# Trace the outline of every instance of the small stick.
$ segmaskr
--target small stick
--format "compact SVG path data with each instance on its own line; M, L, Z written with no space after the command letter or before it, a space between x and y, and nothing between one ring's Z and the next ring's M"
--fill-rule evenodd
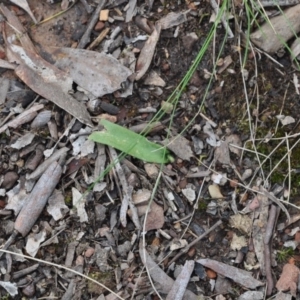
M35 264L29 267L13 273L12 279L13 278L15 280L31 273L38 269L38 268L40 264Z
M85 32L80 41L77 47L79 49L84 49L86 45L90 42L90 37L91 33L99 18L100 11L101 11L104 6L106 2L106 0L101 0L96 9Z
M233 38L234 36L233 32L232 32L226 19L224 15L222 15L221 20L224 27L227 32L228 36L228 38ZM219 9L219 7L215 0L210 0L210 3L216 15L218 15Z
M264 247L265 266L265 270L267 282L267 288L266 295L269 296L272 294L272 291L274 287L274 282L272 274L271 257L270 244L265 244Z
M141 226L139 221L137 209L134 204L132 200L132 195L133 187L128 185L125 175L118 158L116 151L111 147L109 147L109 151L116 171L120 180L123 190L123 197L120 212L120 220L123 226L125 227L127 223L126 217L128 206L129 206L132 212L132 220L138 230L140 230Z
M274 196L273 193L270 193L265 190L263 190L264 195L268 197L268 198L274 202L283 210L287 217L289 224L290 224L291 219L288 211L284 205L283 205L281 201Z
M90 50L91 50L98 46L107 35L110 30L109 28L105 28L93 42L89 45L87 49Z
M269 213L269 217L267 222L265 234L264 239L264 250L265 264L265 268L267 283L267 290L266 292L267 296L270 296L274 287L274 282L272 274L271 257L271 240L273 233L273 231L275 224L277 212L277 208L275 205L271 205L271 207Z
M199 237L189 244L183 249L169 262L168 266L169 266L180 257L184 254L187 253L190 248L198 242L205 237L211 232L214 230L223 223L222 220L220 220L217 222L204 233L201 235Z
M272 236L275 223L277 211L277 207L275 205L271 205L271 207L269 213L269 217L267 222L265 234L264 239L264 244L269 244Z

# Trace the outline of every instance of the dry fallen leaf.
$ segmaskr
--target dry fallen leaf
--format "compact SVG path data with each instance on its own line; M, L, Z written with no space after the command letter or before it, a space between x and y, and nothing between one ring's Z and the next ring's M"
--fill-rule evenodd
M79 218L81 223L89 221L88 220L88 216L85 209L85 199L83 195L75 188L73 186L72 191L72 198L73 206L76 207L77 211L77 214Z
M276 288L280 291L286 291L290 290L291 294L295 297L296 297L297 286L300 272L299 268L293 264L288 263L284 265L281 276L280 277L276 284Z
M189 161L191 157L195 156L194 155L190 145L190 142L186 138L181 135L177 135L169 139L167 139L163 141L163 145L167 146L167 148L176 154L181 159Z
M234 232L232 239L232 240L230 245L231 249L236 250L242 250L240 249L247 246L247 242L245 237L243 236L237 236Z
M163 227L164 223L164 212L162 207L157 204L153 201L151 203L150 209L147 216L145 228L145 231L153 230L154 229L159 229ZM138 214L139 217L145 214L148 208L148 204L144 205L141 205L137 206L137 210ZM131 218L132 214L131 209L130 211L129 209L128 214Z
M36 25L37 23L37 21L32 12L27 2L27 0L11 0L9 1L17 5L25 10L30 16Z
M228 265L215 260L207 259L199 259L197 262L208 268L212 269L213 270L219 274L229 278L236 282L237 283L245 287L250 289L254 289L260 286L264 285L264 283L260 281L255 279L250 272L231 266Z
M139 80L144 76L148 69L151 63L156 47L157 42L158 42L161 30L161 26L160 24L156 24L154 29L150 37L149 37L141 51L141 52L137 61L136 68L136 72L137 74L135 80Z
M211 198L216 199L224 198L223 197L222 193L221 195L220 187L218 185L214 184L213 184L208 187L209 193L211 197Z
M139 252L140 257L143 263L147 268L156 286L160 288L160 291L164 294L168 294L174 285L174 280L170 277L158 266L147 252L144 247L140 247ZM186 289L182 298L184 300L195 300L200 298L194 294L194 293L187 289Z
M69 210L68 206L66 206L65 202L64 197L61 191L55 190L48 200L47 212L52 216L55 221L62 219L66 214Z
M72 90L73 81L65 72L60 70L47 62L35 53L26 50L16 45L11 44L7 44L8 56L10 60L19 63L19 66L15 68L15 72L19 78L23 81L34 91L57 105L72 115L86 125L93 126L89 115L84 104L79 102L68 93Z
M122 82L126 82L128 77L132 74L131 70L124 66L116 59L111 55L88 50L69 48L50 48L46 50L50 55L49 60L54 61L56 67L68 73L75 83L87 91L91 93L96 97L100 97L106 94L109 94L121 89Z

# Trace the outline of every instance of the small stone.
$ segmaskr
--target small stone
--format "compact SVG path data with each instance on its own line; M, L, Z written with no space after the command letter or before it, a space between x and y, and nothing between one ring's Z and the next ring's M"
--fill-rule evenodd
M18 179L19 177L17 173L12 171L11 171L4 174L3 181L1 185L1 187L6 188L4 189L8 189L12 188Z
M296 242L300 242L300 231L297 231L295 235L295 240Z
M35 292L35 287L34 283L31 283L22 289L22 293L26 296L31 298L32 297L34 296Z
M189 257L194 257L194 256L196 252L196 248L192 247L193 248L190 248L187 254Z
M158 175L159 171L155 164L152 164L148 163L144 165L145 170L147 174L150 178L156 179Z
M238 180L236 179L232 179L231 181L230 179L229 185L230 183L230 187L235 188L238 186Z
M209 279L215 279L217 276L216 272L212 271L214 270L208 269L206 270L206 274Z
M164 72L167 72L170 68L170 64L166 62L163 62L161 66L161 70Z
M186 178L185 178L179 182L179 185L180 189L184 189L187 185L187 183L188 183Z
M5 52L0 50L0 59L4 59L6 55Z
M200 77L198 71L195 71L192 76L190 82L190 84L196 87L200 87L203 83L203 81Z
M76 266L80 265L83 266L84 264L84 257L81 255L79 255L76 259L76 263L75 261Z
M109 10L101 10L100 13L99 20L102 21L107 21L109 17Z
M188 55L189 54L192 52L194 44L197 42L198 38L198 37L195 32L191 32L193 33L190 33L183 37L183 43L185 47L185 51Z
M105 23L101 21L98 21L94 28L95 31L99 32L105 27Z
M86 258L89 258L94 254L95 250L94 248L88 248L85 252L85 254L84 254Z

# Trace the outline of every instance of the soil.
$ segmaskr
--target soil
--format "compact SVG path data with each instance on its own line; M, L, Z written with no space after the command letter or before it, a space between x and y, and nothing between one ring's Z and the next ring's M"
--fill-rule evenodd
M116 299L105 288L63 269L50 266L45 262L51 262L68 267L101 283L126 299L158 299L157 292L152 287L138 251L144 246L152 258L174 281L187 260L196 261L187 289L208 299L237 299L247 288L196 262L201 258L207 258L250 271L256 279L266 282L266 274L258 265L253 242L253 233L245 233L238 227L232 226L231 217L237 214L231 204L235 194L238 212L246 209L259 191L259 184L280 198L294 205L286 205L288 212L296 221L287 226L287 217L284 212L278 213L274 227L271 244L273 276L278 279L284 265L292 255L295 259L295 264L299 265L298 233L292 231L299 226L298 210L300 186L300 146L292 146L298 142L300 106L299 96L295 91L294 79L299 73L293 65L286 50L283 55L264 55L257 50L253 53L238 45L237 29L234 39L227 39L223 26L219 25L214 40L207 48L188 85L184 89L173 115L165 114L161 119L162 127L148 135L149 140L163 142L171 119L170 132L184 136L194 154L190 159L184 159L174 153L175 161L165 166L154 199L157 206L149 231L144 234L137 229L133 219L127 217L127 227L122 226L120 219L121 196L124 188L115 171L110 170L101 182L105 184L103 190L95 191L89 187L95 180L90 180L98 163L102 171L112 160L110 152L103 150L104 166L98 161L102 148L96 146L95 151L84 157L73 152L70 134L87 135L88 133L78 131L86 126L78 121L59 143L59 148L70 147L63 161L63 174L56 187L56 198L62 197L67 213L57 221L45 207L29 235L18 236L9 250L28 253L26 246L30 236L42 243L52 237L56 242L38 246L35 257L42 260L36 269L18 277L16 273L38 263L29 259L20 262L14 257L6 254L1 257L2 281L15 282L19 292L13 299L53 297L60 299ZM210 20L212 9L209 2L155 1L148 13L150 2L137 1L137 16L145 17L153 24L171 12L178 13L191 8L185 23L162 30L147 74L156 71L167 84L163 87L144 85L144 80L134 81L132 95L122 99L119 92L101 96L102 107L89 112L95 119L104 114L122 126L129 127L149 122L185 76L205 43L213 24ZM0 134L0 169L1 243L5 243L13 232L16 216L14 209L6 208L12 197L7 193L18 187L25 191L27 184L35 184L26 178L46 159L43 154L32 168L27 167L38 154L37 144L43 151L53 147L56 142L47 126L34 129L27 123ZM76 47L92 18L80 0L67 11L59 16L34 27L30 18L21 8L6 2L8 8L17 15L35 46L44 58L49 47ZM34 101L44 105L43 111L50 111L52 121L56 124L58 136L62 136L73 117L51 102L39 97L10 70L0 68L1 79L10 79L10 90L0 108L0 122L3 127L12 108L20 106L25 110L31 107ZM207 134L202 130L208 119L217 124L213 131L221 142L229 136L237 136L245 150L242 155L230 152L231 165L213 160L215 147L207 143ZM153 177L143 161L127 156L122 165L127 181L133 182L134 194L139 190L154 191L159 167L154 165L157 171ZM121 42L114 48L121 51L126 48L126 40L148 34L137 26L136 18L127 23L113 16L125 16L124 8L128 2L116 1L109 7L111 19L102 22L112 32L117 26L121 26ZM189 177L189 173L205 171L209 164L216 173L225 173L229 181L219 187L222 197L213 200L209 189L213 179L209 176ZM27 0L38 22L61 11L60 3L47 1ZM170 261L180 250L169 251L174 244L184 241L189 244L219 220L223 223L197 243L170 265ZM82 222L73 201L75 188L84 195L87 220ZM34 133L34 140L23 149L15 149L10 146L19 138L30 132ZM209 76L217 63L229 56L233 62L221 72ZM247 242L238 249L231 249L233 235L244 236ZM183 192L192 185L198 198L197 202L191 203ZM195 155L193 140L195 136L204 142L202 153ZM291 116L296 122L284 126L278 121L277 115ZM132 44L137 58L145 43L145 39ZM241 74L240 53L247 58L244 66L246 89ZM162 299L166 299L166 294L155 278L156 274L151 276ZM6 46L2 35L0 53L4 60ZM0 299L9 299L7 290L0 288ZM252 170L253 178L240 179L248 169ZM255 151L262 160L271 154L261 169ZM252 219L257 219L261 211L254 209L251 213ZM98 37L99 31L92 30L91 41ZM296 136L279 145L285 135ZM14 190L11 195L16 195L16 201L21 201L19 191ZM92 51L102 52L104 42ZM288 158L281 160L292 147L292 152ZM167 200L168 191L173 193L173 200ZM172 210L169 202L175 203L177 211ZM95 9L97 1L87 1ZM82 96L76 83L72 87ZM198 39L193 41L190 36L194 32ZM140 112L151 107L155 112ZM220 55L216 60L213 55L221 50ZM146 217L140 214L141 225ZM269 296L276 294L275 286ZM17 86L19 93L12 95ZM234 22L230 20L230 26L234 29ZM155 223L164 224L159 229ZM93 131L98 127L95 121ZM14 31L7 27L9 34ZM191 119L193 123L186 129ZM252 139L255 143L246 142ZM275 188L280 190L276 195Z

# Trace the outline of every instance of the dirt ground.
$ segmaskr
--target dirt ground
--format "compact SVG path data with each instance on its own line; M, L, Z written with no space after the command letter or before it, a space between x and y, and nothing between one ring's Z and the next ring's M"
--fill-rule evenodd
M298 144L300 105L295 79L300 74L292 63L288 52L265 54L256 49L247 51L244 40L247 22L242 23L240 36L236 25L246 18L240 3L230 9L233 17L229 22L235 38L228 39L222 23L218 25L211 43L206 46L206 41L214 24L211 20L213 12L210 2L170 1L130 1L114 0L102 6L102 20L97 19L84 46L79 48L96 9L104 1L77 1L63 4L70 8L58 16L51 17L62 11L62 2L27 0L38 23L34 25L29 15L15 4L5 0L1 5L0 71L0 243L19 256L8 253L1 254L0 299L212 299L264 299L276 295L290 299L298 294L300 231L299 227L300 148ZM151 156L140 159L129 155L115 164L119 151L87 139L92 132L103 129L98 123L100 119L105 119L139 133L153 120L159 123L147 133L147 139L159 145L167 145L173 159L164 164L149 161ZM91 59L86 52L55 51L53 47L68 49L87 49L101 33L104 39L89 52L111 54L114 58L111 65ZM180 93L176 90L203 49L203 56ZM9 12L19 20L25 31L19 29ZM108 84L100 79L101 73L109 75ZM4 61L12 63L9 67L4 67ZM243 70L240 61L246 57ZM144 67L145 75L138 78ZM32 43L25 41L26 33ZM177 141L169 142L172 135ZM168 106L167 99L174 100ZM25 259L21 254L31 256ZM123 136L116 134L121 141Z

